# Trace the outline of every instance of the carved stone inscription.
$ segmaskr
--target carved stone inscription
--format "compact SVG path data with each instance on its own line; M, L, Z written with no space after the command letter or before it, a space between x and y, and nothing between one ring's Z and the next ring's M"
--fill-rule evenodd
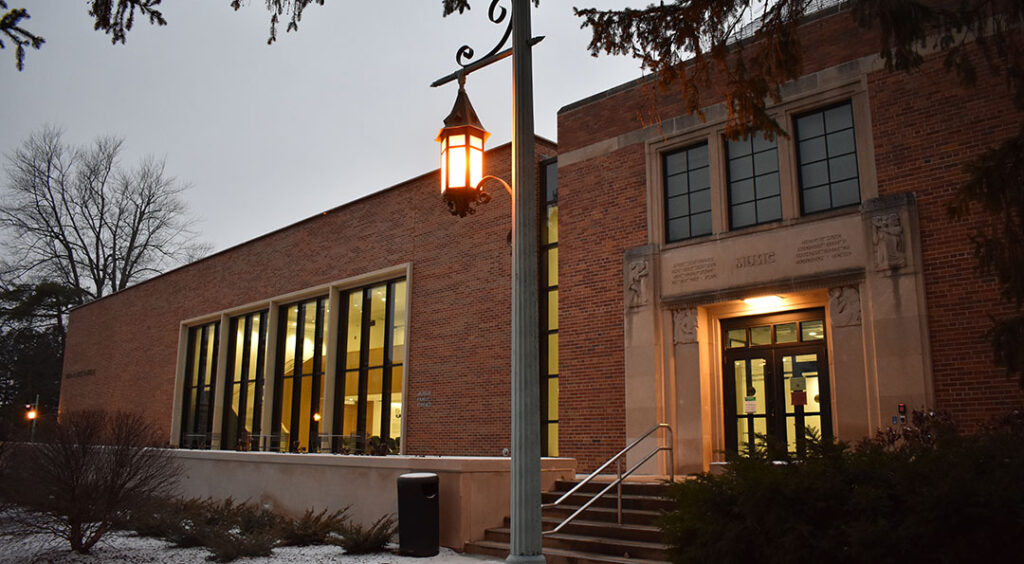
M800 265L804 264L823 263L829 260L845 258L852 254L851 246L844 235L838 233L834 233L817 237L801 240L796 250L796 264Z
M717 279L717 266L715 257L707 257L682 262L672 265L671 276L671 281L673 286L681 287L691 283L708 281Z
M762 266L773 264L776 262L776 252L770 251L751 255L747 255L736 258L736 270L746 268Z

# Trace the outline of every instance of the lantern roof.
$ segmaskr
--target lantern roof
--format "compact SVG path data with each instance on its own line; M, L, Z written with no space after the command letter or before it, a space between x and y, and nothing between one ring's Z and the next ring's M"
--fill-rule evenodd
M465 90L463 81L460 81L459 89L456 100L450 113L444 120L444 127L439 133L437 141L441 141L445 129L468 126L479 129L482 133L485 141L491 135L483 127L473 107Z

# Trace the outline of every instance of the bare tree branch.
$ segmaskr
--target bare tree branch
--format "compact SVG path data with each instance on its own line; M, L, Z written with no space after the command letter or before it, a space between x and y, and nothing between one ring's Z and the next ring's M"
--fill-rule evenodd
M61 130L49 127L34 134L7 159L7 185L4 199L0 204L0 226L9 236L6 244L15 260L5 267L11 280L48 279L84 290L91 299L121 290L145 277L182 263L206 252L207 248L197 242L182 194L186 185L166 175L164 163L152 158L143 159L135 168L124 168L119 161L124 141L116 138L99 138L91 146L77 149L64 144Z

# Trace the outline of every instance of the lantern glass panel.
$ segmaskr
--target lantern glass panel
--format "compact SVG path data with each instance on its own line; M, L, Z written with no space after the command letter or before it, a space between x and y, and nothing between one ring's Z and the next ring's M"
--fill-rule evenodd
M443 148L445 147L444 142L442 142L441 165L441 188L442 194L447 188L448 181L447 174L448 170L447 163L447 151Z
M466 180L465 172L467 167L466 156L466 147L453 147L448 150L448 165L451 175L447 187L450 188L464 188Z
M483 176L483 154L482 149L477 148L475 149L470 149L469 154L470 161L469 164L470 186L475 187L480 183ZM479 138L470 138L474 140Z
M461 134L456 135L450 135L449 140L450 146L454 147L459 146L465 146L465 135Z
M479 149L483 149L483 142L482 138L474 135L470 135L470 146Z

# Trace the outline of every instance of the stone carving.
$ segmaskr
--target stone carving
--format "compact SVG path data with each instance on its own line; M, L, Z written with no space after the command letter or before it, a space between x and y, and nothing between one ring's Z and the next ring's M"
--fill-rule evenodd
M630 307L639 307L648 304L648 293L646 281L649 275L648 264L646 260L639 260L629 264L629 281L627 286L628 302Z
M905 267L907 263L902 222L898 213L888 213L872 217L872 239L876 269L882 270L887 269L894 269Z
M831 323L833 327L837 327L857 325L861 325L861 307L858 287L849 286L832 288L828 290L829 300L829 307Z
M673 310L673 340L674 344L680 344L693 343L697 341L697 312L696 308L686 308L684 309Z

